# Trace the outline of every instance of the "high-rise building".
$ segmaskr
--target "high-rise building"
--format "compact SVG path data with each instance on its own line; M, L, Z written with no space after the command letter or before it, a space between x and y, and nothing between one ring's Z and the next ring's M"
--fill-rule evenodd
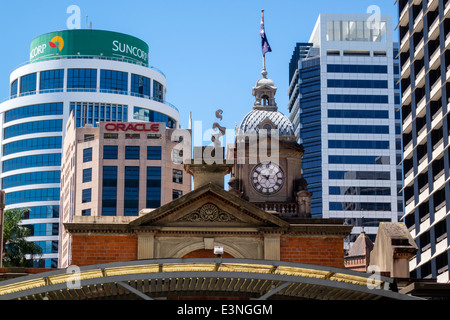
M311 201L311 213L312 217L343 218L348 224L356 226L347 240L346 249L363 230L374 242L379 222L397 221L402 216L401 179L400 168L397 164L401 162L399 113L395 111L400 102L399 88L396 84L399 72L398 63L395 58L398 48L393 42L391 16L382 14L380 21L374 25L367 14L320 14L308 43L297 43L289 65L289 99L288 108L297 138L305 148L302 165L303 175L308 183L308 190L313 193Z
M101 121L116 122L164 122L168 128L179 128L179 112L174 106L166 102L166 89L167 83L165 75L157 69L149 66L149 47L144 41L129 35L108 31L85 29L79 29L47 33L36 38L30 44L30 60L13 71L10 76L10 97L0 105L1 145L1 187L5 192L6 209L25 207L31 210L22 223L31 229L32 235L28 240L36 242L43 248L44 255L33 263L37 267L57 267L60 201L60 176L62 145L64 137L64 131L70 112L74 113L76 127L96 126Z
M401 101L404 187L404 195L405 207L404 220L419 248L416 257L410 261L410 269L414 277L423 278L435 278L439 282L449 282L448 263L450 253L447 232L450 226L450 217L448 213L450 209L449 158L449 125L448 108L450 88L450 73L448 72L450 64L449 36L450 30L450 1L446 0L412 1L398 0L399 23L398 27L400 43L399 55L401 70L400 84L402 95Z
M75 119L72 115L68 120L64 138L61 171L60 262L60 267L64 268L71 265L71 238L64 228L65 223L89 222L106 223L117 221L130 221L138 216L141 209L155 209L178 198L191 191L191 176L183 169L183 150L185 145L179 133L178 129L168 129L165 122L100 122L97 128L84 127L79 129L75 125Z

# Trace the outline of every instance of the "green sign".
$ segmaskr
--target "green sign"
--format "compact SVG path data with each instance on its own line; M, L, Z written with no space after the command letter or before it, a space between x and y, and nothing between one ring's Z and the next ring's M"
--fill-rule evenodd
M97 56L131 60L141 64L148 65L148 55L149 49L147 44L143 41L135 37L120 33L100 30L82 29L76 29L72 30L67 30L48 33L35 38L31 43L30 50L30 62L34 61L53 58L60 56Z

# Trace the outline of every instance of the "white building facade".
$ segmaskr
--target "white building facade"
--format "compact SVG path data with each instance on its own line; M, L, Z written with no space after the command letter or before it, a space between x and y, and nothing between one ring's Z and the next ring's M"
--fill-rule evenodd
M347 243L347 249L363 229L374 241L379 221L398 221L402 215L401 176L398 165L401 160L399 115L395 112L400 100L398 85L398 64L395 59L397 52L392 37L392 24L390 16L382 15L379 24L374 24L367 14L320 14L308 43L297 43L290 63L289 112L297 137L305 148L302 167L309 191L313 192L311 213L313 217L341 218L354 227Z

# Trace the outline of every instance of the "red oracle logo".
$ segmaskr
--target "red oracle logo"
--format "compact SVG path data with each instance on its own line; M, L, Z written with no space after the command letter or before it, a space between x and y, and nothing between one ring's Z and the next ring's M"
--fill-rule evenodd
M159 130L159 124L157 123L116 123L110 122L112 123L106 123L105 126L105 130L108 131L135 131L154 132L158 132Z

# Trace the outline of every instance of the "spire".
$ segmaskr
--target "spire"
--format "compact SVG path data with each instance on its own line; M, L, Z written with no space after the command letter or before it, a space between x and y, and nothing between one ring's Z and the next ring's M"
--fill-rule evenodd
M188 129L192 130L190 129L192 129L192 116L191 112L189 112L189 116Z

